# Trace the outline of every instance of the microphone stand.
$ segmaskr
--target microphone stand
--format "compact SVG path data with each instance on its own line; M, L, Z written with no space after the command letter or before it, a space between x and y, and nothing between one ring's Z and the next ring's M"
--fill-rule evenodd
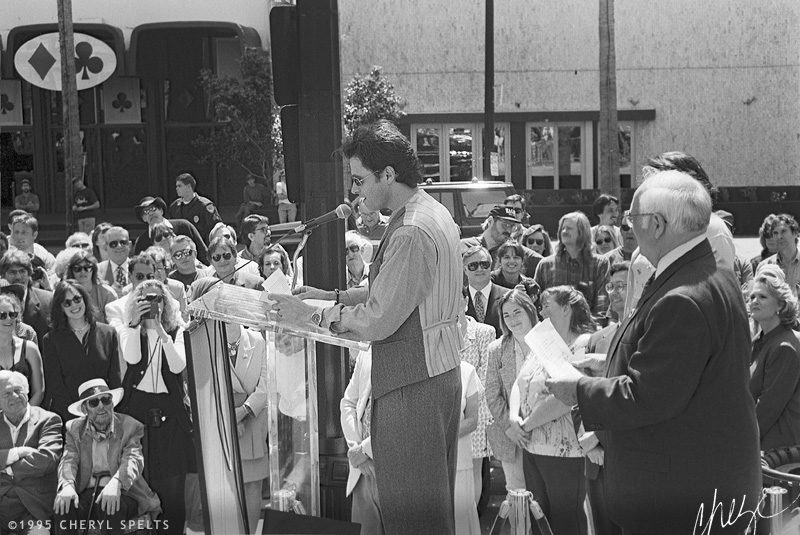
M297 261L300 254L304 248L310 235L311 235L312 231L311 229L308 229L303 232L303 236L294 253L292 263L294 267L293 280L292 279L291 289L294 290L296 286L298 275Z

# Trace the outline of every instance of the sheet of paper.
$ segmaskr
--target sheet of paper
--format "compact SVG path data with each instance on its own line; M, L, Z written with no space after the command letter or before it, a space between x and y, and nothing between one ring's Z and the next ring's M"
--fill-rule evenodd
M275 270L262 284L262 286L266 292L282 295L291 295L291 287L287 277L279 270Z
M559 380L579 379L583 375L568 362L573 357L570 349L552 325L549 319L545 319L534 327L525 337L525 341L528 346L535 354L551 378Z

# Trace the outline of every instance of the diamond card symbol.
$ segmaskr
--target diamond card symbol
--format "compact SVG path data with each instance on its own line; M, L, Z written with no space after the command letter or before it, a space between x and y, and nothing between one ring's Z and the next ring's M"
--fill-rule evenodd
M56 58L49 52L43 43L40 43L28 61L28 62L34 69L43 81L49 71L56 62Z

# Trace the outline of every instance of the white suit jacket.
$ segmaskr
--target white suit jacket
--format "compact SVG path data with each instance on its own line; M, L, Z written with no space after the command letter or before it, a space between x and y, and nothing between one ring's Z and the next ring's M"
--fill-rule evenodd
M361 421L368 401L371 395L371 349L360 353L357 359L354 371L340 403L341 425L349 448L362 443L363 450L366 455L373 459L370 436L362 441L362 425ZM362 472L351 465L346 488L346 495L350 496Z

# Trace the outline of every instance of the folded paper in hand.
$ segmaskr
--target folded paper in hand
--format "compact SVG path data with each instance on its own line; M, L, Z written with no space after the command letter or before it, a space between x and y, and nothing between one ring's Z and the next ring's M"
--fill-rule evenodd
M525 342L541 363L548 375L554 380L568 380L581 378L582 374L569 363L573 357L572 353L567 345L552 325L548 318L537 324L525 337Z

